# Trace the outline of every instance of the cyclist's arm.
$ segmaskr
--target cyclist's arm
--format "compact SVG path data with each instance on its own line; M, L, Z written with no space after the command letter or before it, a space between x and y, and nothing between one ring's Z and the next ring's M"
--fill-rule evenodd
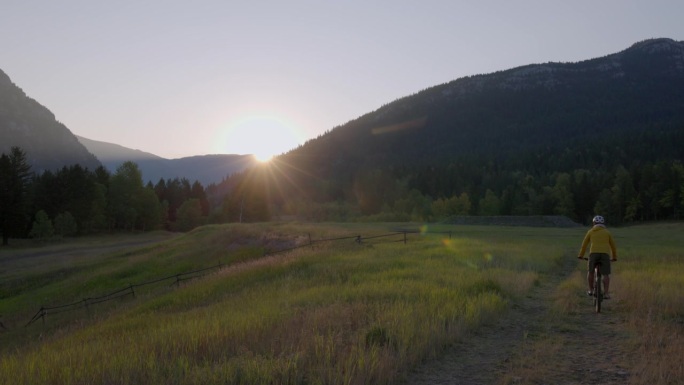
M580 251L578 255L578 258L582 259L583 258L586 251L586 249L590 241L590 233L587 233L582 243Z
M615 243L613 238L612 235L609 238L609 242L612 254L612 261L617 261L617 252Z

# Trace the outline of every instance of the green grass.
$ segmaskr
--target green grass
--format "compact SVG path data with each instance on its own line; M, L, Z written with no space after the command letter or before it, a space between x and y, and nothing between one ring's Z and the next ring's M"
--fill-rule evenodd
M148 289L132 299L94 306L89 315L84 310L47 317L45 327L38 324L0 334L3 344L0 359L0 384L133 383L163 384L262 383L321 384L395 383L405 370L440 354L444 349L483 324L503 316L515 298L525 295L543 274L553 273L578 250L585 229L538 229L528 228L435 226L409 236L408 244L368 242L358 246L353 240L320 243L288 253L264 256L264 250L290 247L292 238L305 245L311 239L387 233L392 225L348 225L259 224L204 227L156 246L116 253L78 265L80 269L60 277L35 281L21 290L7 291L0 307L1 314L32 314L37 297L47 303L68 301L119 289L134 281L151 279L222 262L229 267L176 288L163 286ZM651 227L616 229L617 246L624 245L624 270L630 266L629 253L648 252L632 239L651 231ZM26 266L13 282L35 276ZM675 302L671 307L670 319L678 315ZM662 250L677 249L675 241ZM674 276L668 287L681 281ZM451 236L430 232L451 231ZM22 312L22 303L31 309Z

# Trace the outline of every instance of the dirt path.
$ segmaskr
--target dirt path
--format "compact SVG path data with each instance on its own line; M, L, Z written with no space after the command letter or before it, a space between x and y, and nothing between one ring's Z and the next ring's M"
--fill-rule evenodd
M619 309L619 297L606 301L601 314L594 313L590 298L576 298L580 302L577 313L564 313L555 309L553 296L559 284L568 278L577 264L569 257L562 270L569 274L541 277L539 286L534 288L528 296L516 301L509 312L500 319L479 329L456 344L440 358L415 370L408 375L406 384L416 385L439 384L465 384L469 385L492 384L623 384L629 383L630 363L634 358L629 354L630 337L624 326L624 320ZM599 362L595 362L595 357L604 357Z
M63 244L47 245L43 247L20 249L0 249L0 261L4 263L14 261L19 259L24 260L47 257L52 258L87 255L92 256L113 252L129 248L146 246L165 241L178 235L170 233L158 233L156 234L147 234L144 236L134 236L127 238L117 238L113 237L110 239L104 237L95 241L89 241L87 238L83 240L77 239L72 242L66 242Z

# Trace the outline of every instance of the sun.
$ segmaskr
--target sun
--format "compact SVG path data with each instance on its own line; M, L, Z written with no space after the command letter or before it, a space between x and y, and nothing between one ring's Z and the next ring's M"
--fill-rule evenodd
M274 154L266 153L262 153L254 152L256 153L252 154L255 159L260 163L267 163L271 161L275 155Z
M258 161L262 163L269 162L273 157L295 148L303 142L301 131L297 129L295 125L285 119L268 115L249 115L227 123L221 131L221 137L217 144L217 150L223 153L242 154L250 154Z

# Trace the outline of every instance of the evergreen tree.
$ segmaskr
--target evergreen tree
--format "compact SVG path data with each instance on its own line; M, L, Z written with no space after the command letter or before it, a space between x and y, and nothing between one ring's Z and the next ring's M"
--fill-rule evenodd
M555 182L552 191L552 195L555 206L552 214L566 216L574 220L575 215L574 198L572 192L572 183L570 174L566 173L560 173L556 175Z
M28 189L29 179L31 175L25 152L18 147L12 147L9 155L3 154L0 157L0 232L2 232L2 244L7 245L10 236L25 236L27 222L29 217L28 212Z
M144 188L141 194L140 199L139 221L142 230L144 231L158 229L162 224L162 211L163 207L156 195L154 189L148 186L149 187Z
M199 181L196 181L192 184L190 193L189 198L193 199L197 199L200 203L202 211L203 216L209 216L210 206L204 188Z
M143 185L142 176L137 164L129 161L122 164L111 178L108 193L111 215L113 219L115 227L125 229L133 230L140 215L142 208L142 197L144 189Z

